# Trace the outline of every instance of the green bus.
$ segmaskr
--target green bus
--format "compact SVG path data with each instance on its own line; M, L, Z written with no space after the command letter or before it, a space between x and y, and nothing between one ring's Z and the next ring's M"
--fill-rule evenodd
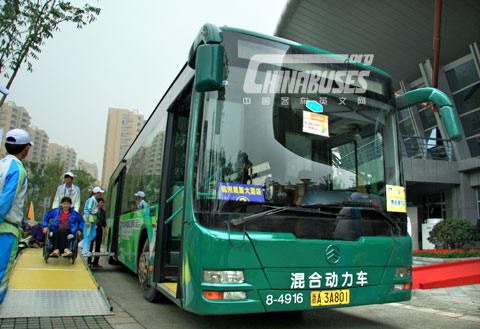
M395 97L389 75L370 66L372 55L338 55L283 39L233 28L205 24L192 44L187 62L160 101L112 175L108 187L108 237L105 243L112 256L109 261L119 262L137 274L144 297L151 302L168 298L183 309L199 314L228 314L317 309L405 301L411 298L412 243L407 231L406 200L399 147L397 111L428 100L438 106L449 137L454 140L461 139L458 118L450 100L440 91L430 88L420 89ZM131 209L138 191L144 192L148 205L140 209Z

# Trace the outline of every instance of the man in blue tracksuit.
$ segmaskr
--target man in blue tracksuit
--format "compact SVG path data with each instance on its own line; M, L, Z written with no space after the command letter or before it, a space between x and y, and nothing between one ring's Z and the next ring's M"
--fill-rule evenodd
M23 207L25 195L27 188L27 173L21 162L27 155L30 147L34 145L31 141L28 133L21 129L14 129L9 131L6 135L5 147L8 153L8 155L0 161L0 305L5 297L11 273L18 247L19 228L23 219Z
M83 233L84 237L80 244L83 250L81 254L85 257L91 257L91 242L96 236L96 232L95 223L97 218L98 208L98 203L97 198L99 198L104 191L100 187L96 186L92 191L90 198L86 201L84 209L84 214L85 222L84 229Z

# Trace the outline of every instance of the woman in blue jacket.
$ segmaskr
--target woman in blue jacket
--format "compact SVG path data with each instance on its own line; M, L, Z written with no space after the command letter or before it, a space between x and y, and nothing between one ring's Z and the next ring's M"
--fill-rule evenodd
M50 229L53 233L53 251L50 255L50 257L57 257L60 255L60 251L63 251L62 257L68 257L73 255L72 251L68 247L68 237L71 233L74 236L83 231L84 221L83 217L71 207L72 201L70 197L63 197L61 201L61 207L53 209L46 213L42 224L43 226L43 232L46 234L48 230L49 221L52 220L50 227Z

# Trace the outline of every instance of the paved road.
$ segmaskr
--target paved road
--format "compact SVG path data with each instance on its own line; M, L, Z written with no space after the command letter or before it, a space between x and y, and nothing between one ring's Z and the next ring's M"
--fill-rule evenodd
M227 316L199 316L182 310L172 303L165 303L153 304L144 300L135 275L128 270L122 267L108 265L103 261L104 268L94 270L94 275L99 283L113 302L116 319L106 317L113 328L122 329L146 328L150 329L163 328L175 329L194 328L306 328L450 328L460 329L465 328L480 328L480 285L465 286L461 288L453 288L415 291L412 301L405 303L365 306L337 309L295 312Z

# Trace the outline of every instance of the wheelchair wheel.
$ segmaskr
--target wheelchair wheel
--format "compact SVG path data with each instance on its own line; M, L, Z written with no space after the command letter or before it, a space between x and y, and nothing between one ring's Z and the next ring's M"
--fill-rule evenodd
M72 252L73 254L71 258L72 264L74 264L77 257L78 251L78 237L76 236L73 242L73 247Z
M48 263L49 253L49 246L50 242L49 235L50 231L47 231L47 234L45 234L43 250L43 256L46 263Z

